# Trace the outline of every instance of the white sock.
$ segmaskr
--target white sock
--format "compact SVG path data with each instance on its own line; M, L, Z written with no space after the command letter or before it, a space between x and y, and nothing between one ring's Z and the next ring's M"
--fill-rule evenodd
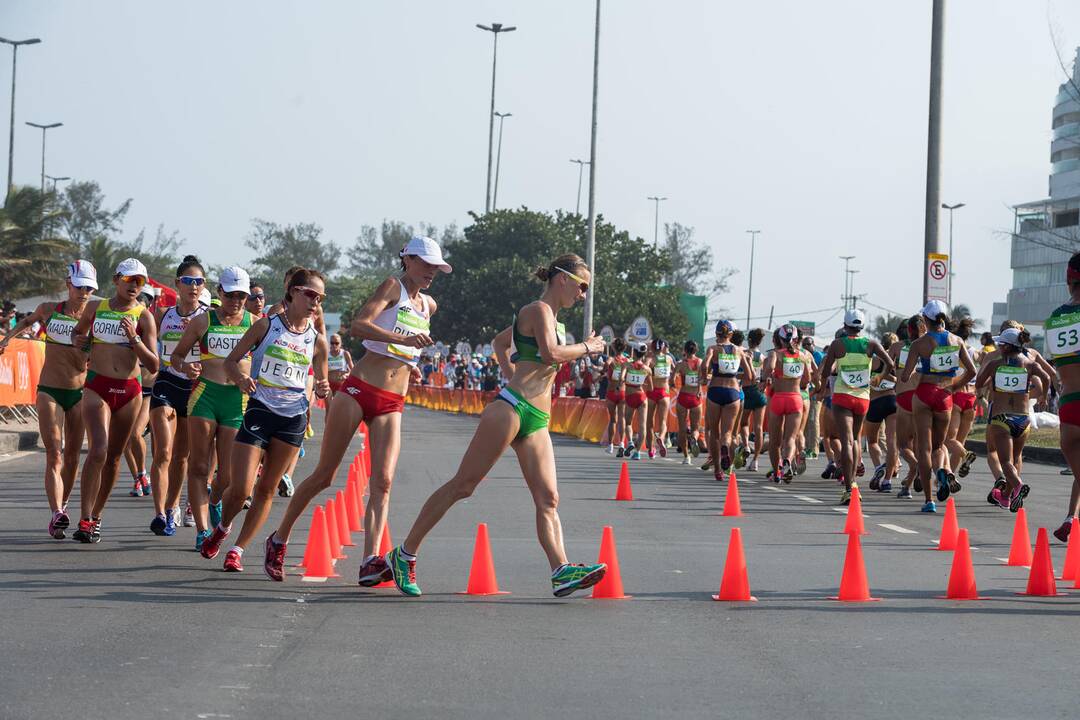
M234 545L230 550L229 552L235 552L242 557L244 550L243 548Z
M399 546L399 554L403 557L408 561L416 561L417 556L406 551L403 544Z
M227 535L231 532L231 525L224 525L223 522L219 522L218 526L217 526L220 531Z

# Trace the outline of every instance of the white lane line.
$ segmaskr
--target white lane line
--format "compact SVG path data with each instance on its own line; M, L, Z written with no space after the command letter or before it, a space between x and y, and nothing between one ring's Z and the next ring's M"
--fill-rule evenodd
M834 507L830 509L835 511L846 515L848 512L848 508L844 507ZM862 513L864 518L871 516L865 512Z
M772 485L764 485L763 487L766 489L772 490L772 491L784 493L788 492L789 491L774 486Z
M809 503L818 504L823 504L823 501L809 496L801 495L795 495L796 498Z
M903 534L918 534L918 531L911 530L894 524L886 523L879 523L879 526Z

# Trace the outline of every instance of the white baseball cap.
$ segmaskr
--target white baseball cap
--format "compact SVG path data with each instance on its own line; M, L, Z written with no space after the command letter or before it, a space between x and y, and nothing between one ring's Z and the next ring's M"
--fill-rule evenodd
M208 289L204 286L201 291L199 297L199 303L203 305L208 307L211 305L212 297Z
M127 258L119 263L114 274L122 276L141 276L145 278L149 278L147 270L143 263L137 259L133 258Z
M219 278L219 284L223 292L230 292L241 291L250 295L250 290L251 282L248 273L242 268L238 266L229 266L222 269Z
M865 314L860 310L854 308L847 311L844 318L844 325L853 328L862 328L865 323Z
M441 271L447 273L452 272L452 268L443 258L440 247L433 239L423 236L413 236L398 256L415 256L430 264L438 266Z
M1022 343L1020 340L1020 330L1013 328L1007 328L999 335L994 337L993 340L995 344L1007 344L1022 348Z
M68 265L68 279L74 287L88 287L94 289L98 289L97 276L96 268L89 262L85 260L78 260Z
M932 320L936 319L938 315L948 315L948 308L946 304L939 300L930 300L925 306L920 313L925 317Z

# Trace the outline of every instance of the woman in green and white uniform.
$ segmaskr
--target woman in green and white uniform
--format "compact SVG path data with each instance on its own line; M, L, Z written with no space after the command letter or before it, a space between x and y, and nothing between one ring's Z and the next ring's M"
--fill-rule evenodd
M538 536L551 568L551 586L557 598L599 583L607 569L605 564L572 565L567 561L558 511L558 495L554 453L548 429L552 399L552 386L560 365L603 350L603 339L593 334L583 342L568 346L564 344L565 329L556 316L585 298L591 277L585 261L573 254L558 257L547 267L537 269L536 276L547 284L540 299L520 309L512 326L499 333L492 343L507 384L495 400L487 406L455 476L429 497L404 542L385 557L399 591L413 597L422 594L415 578L416 555L424 539L453 505L472 494L508 446L513 448L534 501Z
M646 419L648 451L649 459L654 458L658 451L662 458L667 456L666 438L667 430L667 421L672 395L669 389L675 360L668 351L667 342L657 337L650 345L650 352L646 361L652 369L652 387L647 394L649 401Z
M35 404L38 415L39 433L45 449L45 490L51 513L47 531L54 539L63 539L70 522L66 506L73 487L84 437L81 402L87 369L87 356L81 347L72 346L72 333L85 308L92 291L98 288L96 270L91 263L80 259L67 267L67 299L58 303L44 302L0 338L0 354L2 356L9 340L39 321L45 330L45 353Z
M184 372L193 382L187 410L188 433L192 447L203 449L190 455L187 491L196 527L195 550L200 550L204 540L221 519L221 497L230 483L233 442L242 423L248 397L226 374L225 361L255 320L244 308L250 288L250 278L243 268L230 266L222 270L217 291L222 305L192 320L172 353L172 365ZM212 454L204 450L216 446L218 471L208 500L207 488L212 472ZM240 372L250 374L251 358L247 356L239 360ZM186 359L192 349L197 347L200 360L192 362Z

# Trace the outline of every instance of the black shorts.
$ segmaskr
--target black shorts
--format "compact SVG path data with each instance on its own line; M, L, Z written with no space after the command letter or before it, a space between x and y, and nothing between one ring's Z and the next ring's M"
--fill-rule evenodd
M307 413L287 417L276 414L255 398L250 398L242 423L234 441L266 449L274 438L275 439L298 448L302 445L307 426Z
M185 378L181 378L168 372L163 371L156 380L152 388L150 404L151 409L159 407L170 407L174 409L178 418L187 418L188 402L192 387L192 380Z
M871 400L865 418L865 422L876 423L881 423L888 417L897 412L897 400L895 395L887 395Z

